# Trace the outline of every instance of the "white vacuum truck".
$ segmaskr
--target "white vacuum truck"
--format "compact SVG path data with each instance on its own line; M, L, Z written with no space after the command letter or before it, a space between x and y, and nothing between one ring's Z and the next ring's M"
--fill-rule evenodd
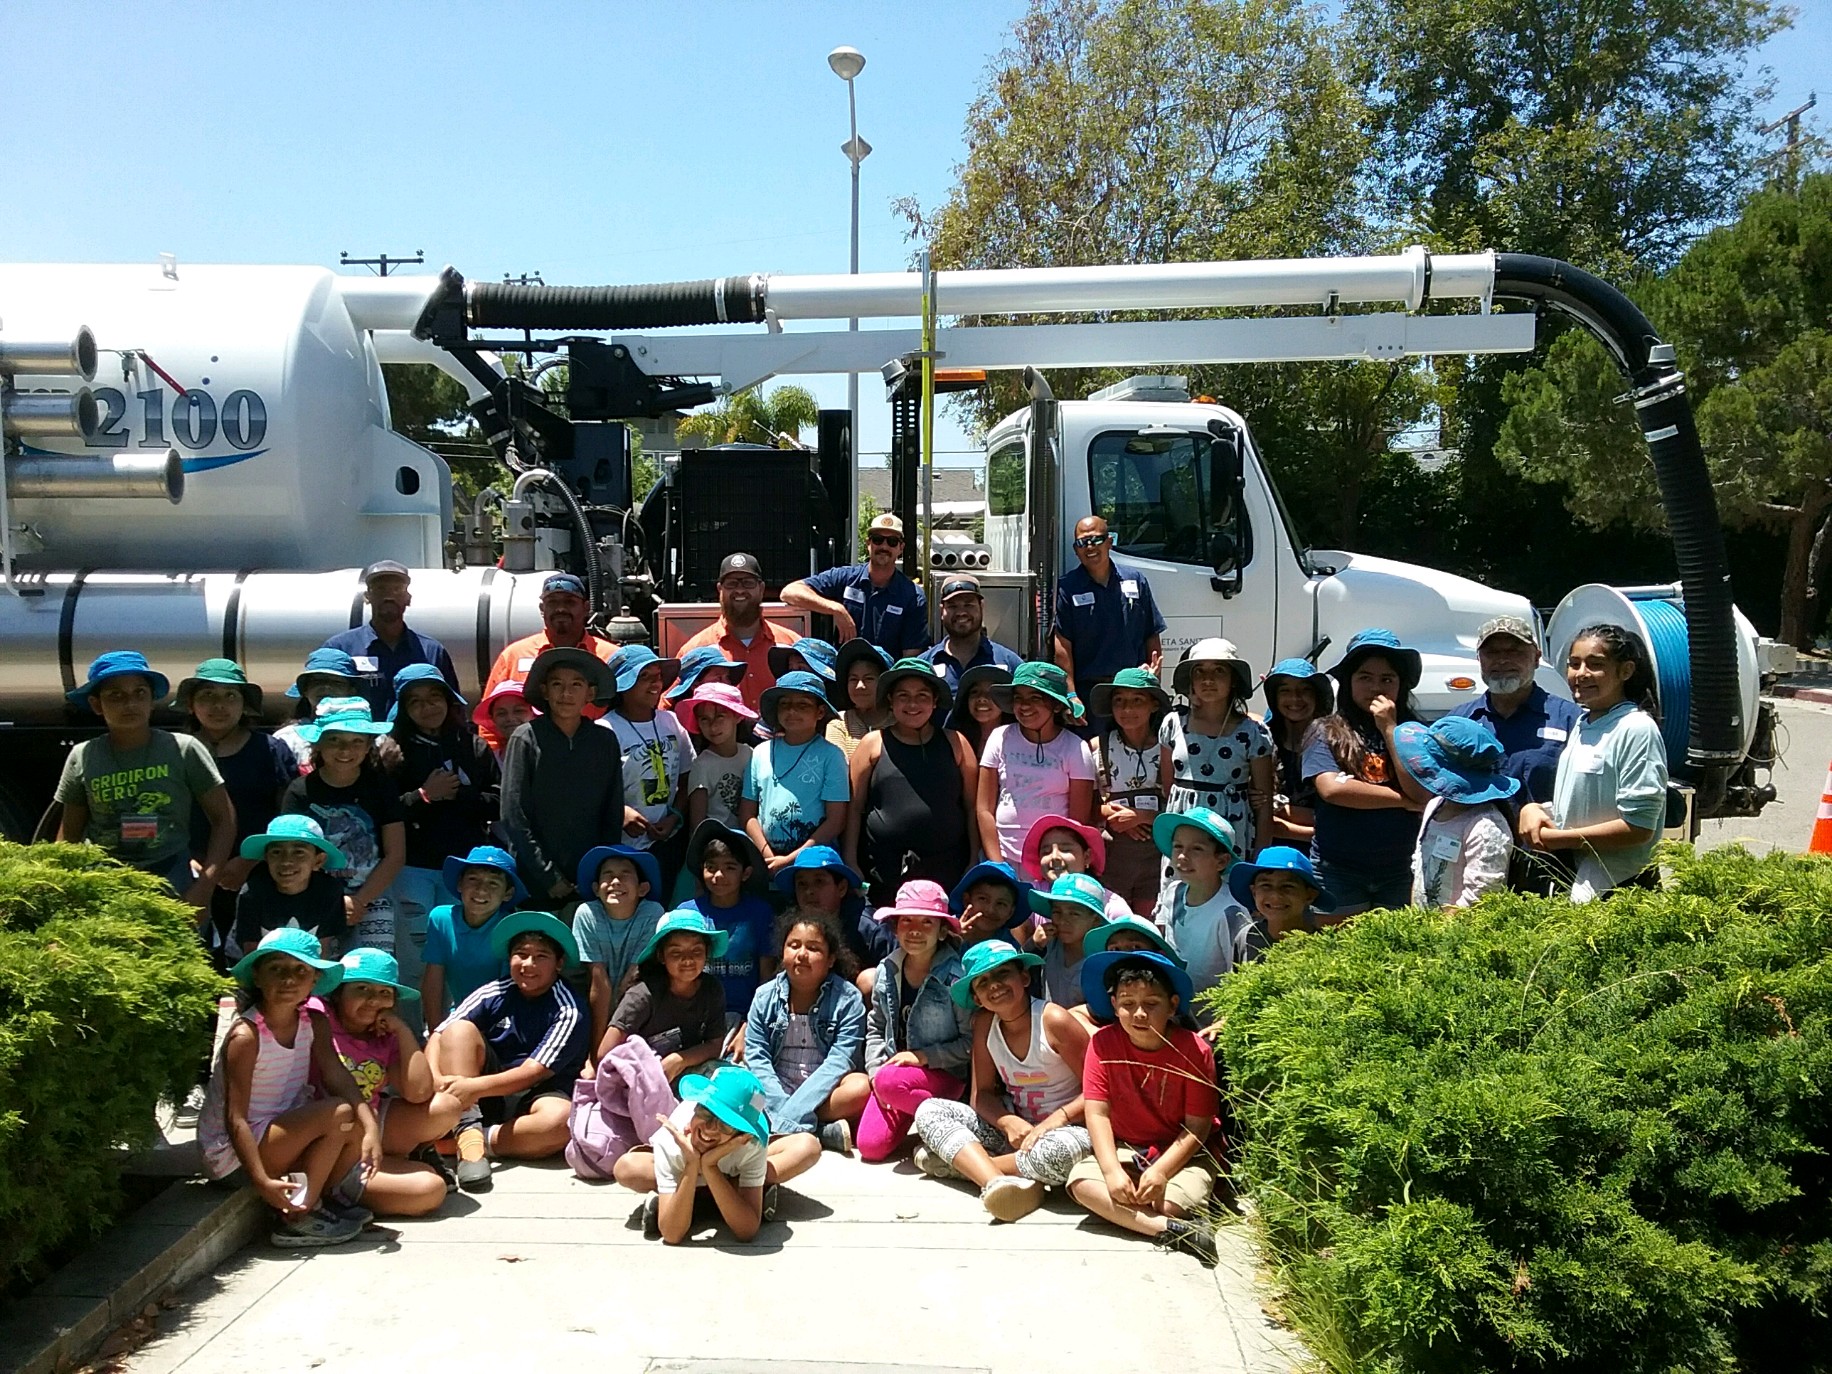
M1098 509L1117 530L1120 556L1147 568L1168 621L1167 663L1194 638L1225 632L1256 662L1313 654L1327 667L1355 629L1386 624L1426 651L1422 703L1433 713L1475 693L1474 628L1493 614L1533 615L1525 599L1422 567L1298 547L1245 418L1223 406L1193 403L1155 374L1089 402L1054 402L1044 368L1404 357L1531 350L1536 313L1492 309L1504 297L1573 313L1612 346L1631 378L1674 530L1680 586L1582 596L1640 624L1656 650L1675 770L1697 789L1697 815L1750 814L1774 795L1760 777L1772 736L1759 692L1764 650L1732 604L1714 503L1671 352L1620 293L1566 265L1508 254L1433 255L1418 247L1392 257L821 277L755 276L647 286L572 288L465 282L461 276L349 277L310 267L0 264L0 411L6 419L0 500L0 828L29 833L69 742L90 727L63 699L97 652L137 646L174 678L215 654L236 658L267 691L270 715L309 649L364 618L358 568L384 556L414 567L412 624L446 642L471 693L504 641L535 630L541 571L563 565L588 578L597 617L616 637L640 638L659 604L709 600L719 557L737 547L757 552L773 587L846 556L855 490L847 415L824 411L814 454L738 445L666 458L662 483L632 503L626 422L663 415L780 374L884 370L893 404L897 507L914 529L922 518L915 463L921 357L955 368L1023 368L1033 403L988 436L990 486L1024 495L989 512L987 570L1003 638L1033 649L1046 633L1050 590L1078 516ZM485 433L518 477L455 518L449 470L439 456L391 431L381 362L430 361L465 383ZM937 328L940 310L955 316L1270 306L1306 311L1279 317ZM784 329L784 322L923 316L925 330ZM568 363L564 405L539 389L540 370ZM524 353L532 366L508 375L502 353Z

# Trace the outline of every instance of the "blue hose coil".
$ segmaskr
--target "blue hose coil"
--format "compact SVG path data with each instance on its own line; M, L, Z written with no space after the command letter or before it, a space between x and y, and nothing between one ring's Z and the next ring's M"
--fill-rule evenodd
M1676 771L1684 766L1690 742L1690 705L1691 689L1688 629L1684 611L1673 602L1653 597L1630 597L1642 618L1657 665L1657 683L1660 707L1662 736L1668 757Z

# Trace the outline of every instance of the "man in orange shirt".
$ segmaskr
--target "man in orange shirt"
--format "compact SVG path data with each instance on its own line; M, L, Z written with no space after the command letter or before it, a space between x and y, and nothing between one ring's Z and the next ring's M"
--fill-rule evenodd
M586 628L590 606L582 580L572 573L553 572L544 579L539 605L545 629L508 644L497 657L481 695L487 698L491 689L503 681L524 681L536 658L547 648L575 647L587 650L607 664L613 659L619 646ZM492 725L480 721L479 732L492 748L500 750L503 743ZM594 719L605 713L603 706L587 706L585 714Z
M776 678L769 665L769 650L774 646L790 646L802 637L796 632L768 620L762 613L764 590L761 566L755 557L743 552L730 554L722 562L718 581L719 619L687 641L681 652L709 645L718 647L728 659L745 663L748 669L738 685L745 703L757 711L763 691L773 686Z

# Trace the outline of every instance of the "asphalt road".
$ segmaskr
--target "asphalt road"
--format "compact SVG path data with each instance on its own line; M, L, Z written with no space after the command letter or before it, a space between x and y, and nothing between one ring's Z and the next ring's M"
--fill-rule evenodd
M1780 758L1772 779L1779 795L1760 816L1703 822L1699 843L1704 848L1739 842L1760 853L1776 848L1797 852L1806 849L1832 757L1832 706L1797 700L1783 700L1778 703L1782 731Z

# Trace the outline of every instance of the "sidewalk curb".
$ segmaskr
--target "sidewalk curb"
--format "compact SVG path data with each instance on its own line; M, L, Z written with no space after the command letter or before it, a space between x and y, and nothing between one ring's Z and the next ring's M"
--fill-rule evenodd
M1774 697L1804 701L1820 704L1832 705L1832 687L1809 687L1778 684L1766 694Z
M253 1188L229 1191L197 1178L177 1183L101 1236L89 1249L19 1302L0 1321L0 1374L56 1374L82 1363L115 1330L164 1294L205 1275L264 1231L271 1217Z

